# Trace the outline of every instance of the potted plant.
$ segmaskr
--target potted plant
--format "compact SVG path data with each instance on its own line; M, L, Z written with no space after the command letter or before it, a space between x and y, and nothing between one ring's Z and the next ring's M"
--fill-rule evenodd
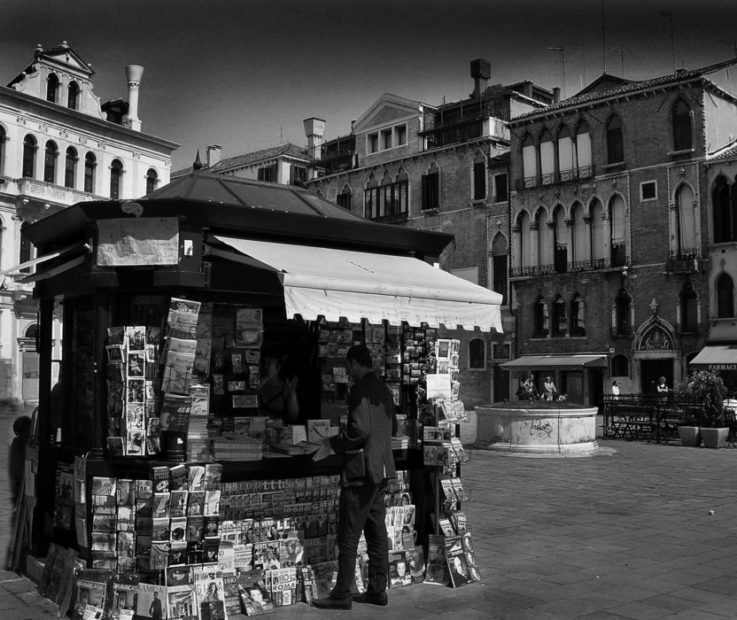
M727 390L720 375L717 372L710 370L692 372L677 385L675 391L680 395L684 397L698 400L703 406L698 420L699 430L705 447L716 448L725 446L728 430L725 419L723 401L727 394Z
M699 424L700 411L693 409L687 409L680 423L678 424L677 429L682 445L688 447L700 447L702 440Z

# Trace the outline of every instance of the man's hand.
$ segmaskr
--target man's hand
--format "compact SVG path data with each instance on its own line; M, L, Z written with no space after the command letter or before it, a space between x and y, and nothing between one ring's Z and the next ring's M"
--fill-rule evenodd
M317 434L321 439L321 443L319 448L312 457L314 462L322 460L335 453L330 444L330 437L324 437L318 433Z

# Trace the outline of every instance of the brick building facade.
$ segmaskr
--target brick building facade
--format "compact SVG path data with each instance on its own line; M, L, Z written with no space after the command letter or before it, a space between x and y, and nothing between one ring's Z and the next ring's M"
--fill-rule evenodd
M460 364L461 397L467 408L508 397L508 381L497 364L508 359L513 348L514 327L508 306L509 195L508 170L509 133L506 124L513 115L537 109L554 102L554 94L527 81L510 86L486 85L490 74L488 62L478 59L470 64L475 89L467 99L435 106L391 94L383 95L353 124L349 135L321 144L316 152L321 175L307 183L308 187L323 197L369 219L422 229L453 233L455 241L441 256L440 267L474 283L502 293L505 298L502 313L504 334L448 330L443 335L461 339Z
M517 324L517 356L559 355L550 360L521 357L510 365L512 383L531 369L541 376L553 374L559 390L580 402L595 403L614 378L625 392L650 392L661 375L671 385L687 372L688 361L700 351L706 338L710 311L709 245L713 234L709 221L709 192L704 163L710 155L723 149L737 134L737 100L728 69L732 62L635 83L605 74L572 98L511 120L511 244L510 271ZM590 367L578 363L574 355L584 353L598 355Z

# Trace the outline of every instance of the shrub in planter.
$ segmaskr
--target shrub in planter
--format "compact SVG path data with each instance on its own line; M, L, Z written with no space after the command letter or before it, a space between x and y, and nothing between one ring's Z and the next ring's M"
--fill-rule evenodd
M703 406L702 410L694 421L701 429L702 438L708 447L718 447L718 444L714 446L708 445L706 436L717 435L726 437L726 432L714 433L704 433L704 429L722 429L727 427L724 412L723 401L727 394L727 389L720 375L716 371L707 370L705 371L695 371L691 373L677 384L674 391L680 396L697 399Z

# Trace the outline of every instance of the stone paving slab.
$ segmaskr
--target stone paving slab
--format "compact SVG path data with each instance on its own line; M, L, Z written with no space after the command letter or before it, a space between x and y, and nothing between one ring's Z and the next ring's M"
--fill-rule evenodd
M737 449L713 450L621 441L600 442L611 452L589 458L561 459L521 458L480 450L472 450L472 460L464 466L463 481L473 501L463 505L472 529L477 560L484 582L455 590L427 584L389 591L389 608L355 605L350 612L325 612L300 604L271 613L271 619L351 618L357 620L380 617L413 620L430 617L474 619L541 620L652 618L715 620L737 617L737 495L727 473L737 468ZM55 605L39 596L30 580L0 570L0 619L33 620L55 616ZM5 518L7 483L4 467L0 472L0 519ZM0 410L0 433L13 419Z

